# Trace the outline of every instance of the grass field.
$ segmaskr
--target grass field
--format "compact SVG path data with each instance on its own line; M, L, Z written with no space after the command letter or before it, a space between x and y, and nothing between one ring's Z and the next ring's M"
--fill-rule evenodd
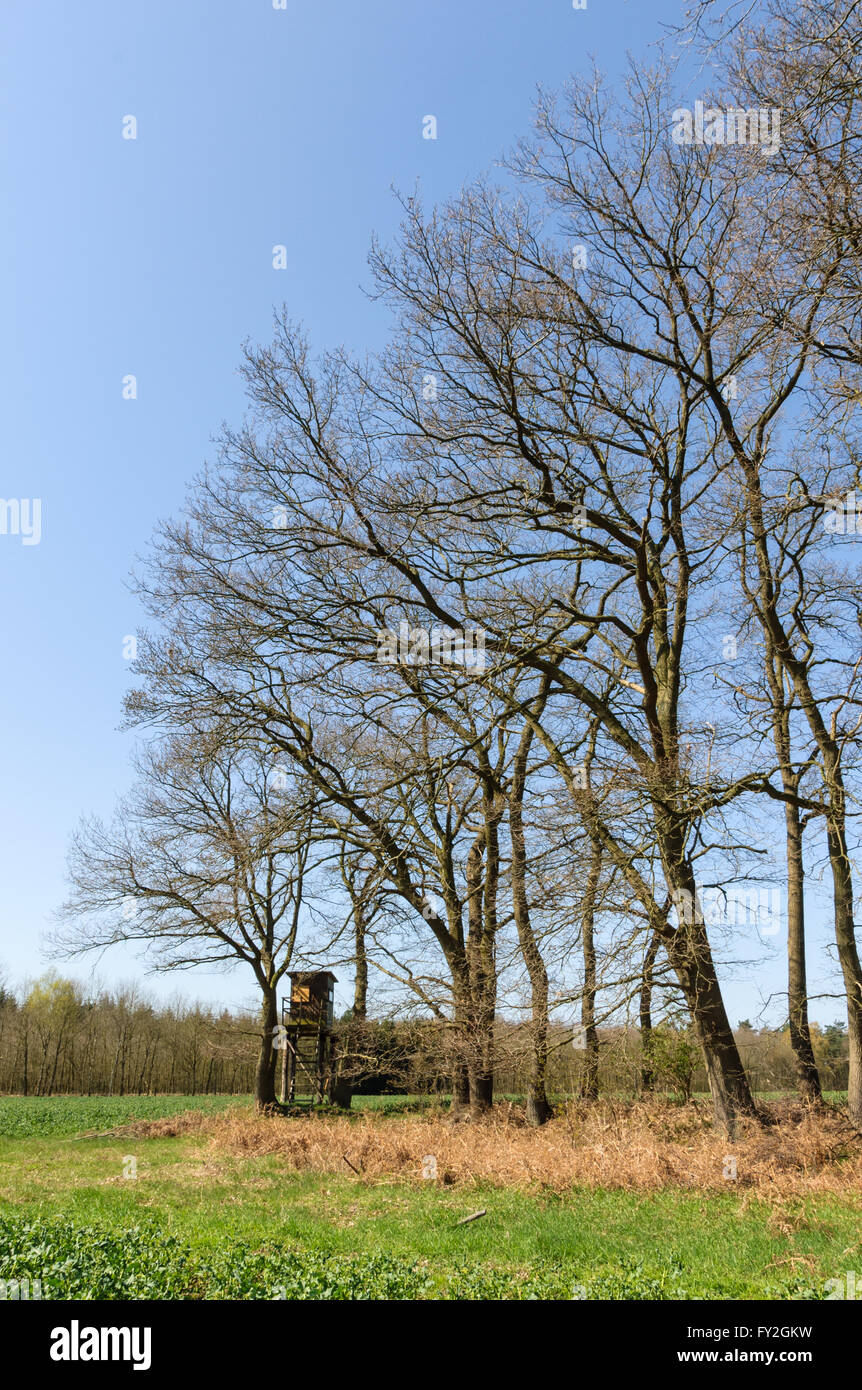
M721 1154L699 1107L668 1107L622 1115L616 1107L555 1122L538 1134L523 1128L506 1105L489 1128L447 1125L436 1107L414 1107L399 1098L367 1098L355 1116L257 1120L244 1097L0 1098L0 1281L41 1281L43 1298L416 1298L567 1299L824 1298L826 1281L862 1267L860 1148L841 1123L796 1125L795 1131L739 1138L740 1182L721 1179ZM440 1161L439 1181L422 1180L422 1159L433 1151ZM460 1227L456 1222L480 1209L486 1215Z
M139 1095L122 1097L112 1096L0 1097L0 1139L38 1136L64 1136L108 1129L139 1119L155 1119L182 1113L194 1109L208 1112L222 1110L248 1101L246 1096L202 1096L190 1097L178 1095L156 1096Z

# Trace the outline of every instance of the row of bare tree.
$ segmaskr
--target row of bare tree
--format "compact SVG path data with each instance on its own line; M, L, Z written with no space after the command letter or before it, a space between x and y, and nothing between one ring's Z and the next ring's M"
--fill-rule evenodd
M713 923L703 908L704 887L779 884L785 905L788 1016L800 1090L815 1101L821 1086L809 1028L805 941L805 871L822 870L830 882L834 951L848 1011L850 1116L862 1125L862 975L854 925L862 600L849 499L858 480L860 261L859 5L853 0L812 0L793 8L754 1L715 34L713 4L698 5L687 51L710 57L716 89L697 93L711 111L741 110L744 140L673 136L686 71L664 54L611 90L597 73L539 104L535 133L508 158L499 186L479 180L430 212L410 195L395 247L372 246L370 268L393 321L388 349L365 361L338 350L314 361L302 331L279 313L271 345L245 349L249 414L197 481L185 515L162 527L137 585L153 625L142 637L127 722L147 735L137 787L110 828L89 822L76 838L62 944L72 951L133 939L145 943L156 969L240 959L254 974L264 1005L256 1097L273 1100L278 987L292 960L347 963L356 974L355 1014L365 1016L370 972L383 994L441 1021L452 1036L454 1111L480 1115L493 1102L496 1017L519 1015L530 1027L529 1116L546 1120L549 1028L556 1009L576 1016L594 1070L600 1026L634 1015L648 1055L654 1010L685 1010L700 1045L719 1124L758 1112L721 992L716 941L751 955L738 915ZM781 109L780 143L758 144L758 109Z

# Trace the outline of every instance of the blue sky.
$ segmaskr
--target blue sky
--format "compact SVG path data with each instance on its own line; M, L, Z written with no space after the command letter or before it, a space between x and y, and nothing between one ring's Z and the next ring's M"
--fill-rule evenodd
M115 797L129 785L129 737L117 731L129 674L122 641L141 620L126 577L159 518L176 511L223 420L237 421L244 407L238 368L242 340L268 338L273 305L285 301L319 346L377 347L386 333L384 311L364 297L371 232L391 236L399 220L390 188L421 186L426 201L446 196L495 160L529 125L537 84L555 87L594 56L610 74L622 69L627 49L643 57L664 21L677 19L682 0L590 0L584 12L564 0L293 0L281 11L268 0L152 0L133 6L112 0L6 0L0 22L0 152L6 211L0 229L5 329L0 370L3 498L42 498L42 539L38 546L0 535L3 644L0 869L0 965L15 982L46 967L40 936L61 898L67 837L82 813L110 814ZM200 973L145 982L163 997L176 990L228 1005L250 998L244 978ZM117 951L98 966L106 981L141 975L135 955ZM758 992L742 981L728 989L733 1018L757 1010ZM437 117L437 141L422 139L422 117ZM287 247L287 269L271 268L275 244ZM137 377L137 400L122 399L125 375ZM136 117L137 139L123 139L123 117ZM827 1021L840 1010L831 1003L813 1012Z

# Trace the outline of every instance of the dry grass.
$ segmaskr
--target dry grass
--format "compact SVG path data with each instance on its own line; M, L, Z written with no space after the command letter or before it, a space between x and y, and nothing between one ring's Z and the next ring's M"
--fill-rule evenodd
M570 1104L564 1113L539 1130L527 1128L518 1110L504 1103L482 1124L453 1124L441 1116L392 1115L260 1117L245 1109L212 1114L198 1112L128 1127L138 1137L201 1136L213 1147L240 1156L278 1155L290 1169L343 1175L356 1181L402 1180L423 1183L422 1164L426 1154L437 1158L437 1183L486 1183L509 1187L545 1186L561 1192L573 1186L651 1191L668 1187L717 1190L754 1189L758 1195L797 1196L818 1193L862 1193L862 1139L838 1112L788 1105L765 1106L776 1123L763 1127L744 1121L734 1142L715 1135L707 1108L693 1103L683 1106L660 1102Z

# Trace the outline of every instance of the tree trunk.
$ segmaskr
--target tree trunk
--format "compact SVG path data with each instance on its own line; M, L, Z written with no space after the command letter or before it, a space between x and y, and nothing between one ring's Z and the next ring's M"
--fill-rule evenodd
M784 792L792 799L785 802L786 852L788 902L787 907L788 1008L790 1040L799 1091L802 1097L811 1103L821 1099L821 1083L815 1059L808 1018L805 947L803 832L798 798L800 778L792 763L792 746L790 720L790 700L785 690L784 673L775 656L774 642L768 628L764 632L767 652L766 671L772 701L774 742L778 756Z
M851 1121L862 1130L862 970L859 959L853 917L853 897L852 874L844 833L843 817L830 817L827 823L827 839L832 870L836 943L847 995L849 1059L848 1092L848 1109Z
M472 988L471 1030L468 1066L471 1116L479 1120L493 1108L494 1086L494 1025L496 994L496 978L492 961L489 961L490 945L486 937L479 945L477 953L478 965L474 964Z
M681 913L680 926L666 942L667 954L679 981L691 1014L695 1032L703 1054L711 1091L716 1122L730 1138L734 1136L736 1113L756 1117L758 1112L727 1016L699 903L696 898L693 873L685 890L693 910Z
M452 962L453 984L455 999L454 1062L452 1080L452 1095L449 1114L452 1119L458 1121L467 1118L470 1112L470 1079L468 1059L471 1042L470 1035L470 1022L471 1010L466 962Z
M361 905L357 904L354 908L355 975L354 994L352 1017L363 1021L367 1016L368 968L365 941L365 921Z
M805 949L804 890L804 871L802 831L798 806L788 802L785 806L787 875L788 978L789 1031L799 1092L803 1099L816 1104L821 1098L821 1084L809 1027Z
M511 789L509 797L509 819L511 854L512 906L521 951L529 976L531 992L531 1064L527 1098L527 1123L535 1127L543 1125L551 1118L552 1110L546 1091L549 1022L548 999L549 992L547 971L532 927L527 891L527 858L522 814L527 760L533 737L533 727L528 724L524 729L514 763Z
M275 1043L278 1020L277 1013L277 994L275 989L266 985L262 990L263 998L260 1017L262 1029L260 1047L255 1074L254 1087L255 1108L259 1111L265 1107L276 1103L276 1069L278 1054Z
M452 1118L458 1120L465 1118L470 1112L470 1080L467 1064L458 1059L455 1066L453 1077L453 1087L449 1113Z
M652 1018L651 1011L654 980L653 971L661 939L658 933L654 931L650 939L644 961L639 1007L639 1018L641 1041L641 1088L644 1093L651 1092L654 1084L654 1067L652 1057Z
M494 1083L493 1071L483 1065L476 1068L469 1068L470 1112L473 1118L481 1118L491 1110L493 1105Z
M599 1091L599 1041L595 1021L595 1006L597 990L596 954L594 940L595 908L602 863L602 845L595 837L592 841L592 852L582 909L582 943L584 967L584 981L582 999L581 1016L584 1033L585 1051L580 1090L584 1099L597 1100Z
M470 1112L473 1119L480 1119L493 1107L494 1023L496 1000L496 972L494 958L494 938L498 855L496 839L496 825L488 811L486 796L484 829L477 836L468 856L467 874L468 896L468 936L466 952L469 1032L467 1039L467 1064L470 1092Z

